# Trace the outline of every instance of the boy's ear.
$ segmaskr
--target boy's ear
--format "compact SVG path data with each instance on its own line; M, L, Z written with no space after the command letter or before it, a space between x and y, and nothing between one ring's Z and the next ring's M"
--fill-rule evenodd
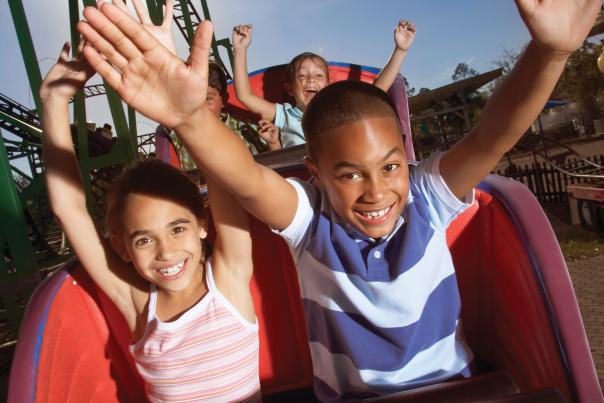
M111 244L113 248L120 258L125 262L131 262L131 259L126 249L122 239L119 239L119 238L115 236L111 236L110 239Z
M310 157L306 156L305 158L304 156L304 163L307 168L312 176L318 181L320 181L320 178L318 172L318 168L316 164Z

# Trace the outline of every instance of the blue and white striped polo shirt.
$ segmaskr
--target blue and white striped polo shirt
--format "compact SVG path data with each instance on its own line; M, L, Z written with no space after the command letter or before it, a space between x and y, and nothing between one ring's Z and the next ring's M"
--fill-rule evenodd
M451 256L446 243L446 228L455 216L470 205L462 202L449 191L439 172L440 153L424 161L410 164L410 189L406 207L392 233L377 241L363 236L341 221L331 207L325 195L311 182L289 179L298 192L298 208L292 223L280 233L289 243L296 263L308 328L308 335L313 365L315 394L322 401L336 401L380 395L431 384L459 375L468 376L472 354L461 338L460 313L460 300ZM473 202L473 193L465 198Z

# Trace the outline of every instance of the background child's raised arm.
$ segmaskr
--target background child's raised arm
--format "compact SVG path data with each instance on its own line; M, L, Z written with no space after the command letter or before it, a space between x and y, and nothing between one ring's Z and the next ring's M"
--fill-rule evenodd
M247 61L247 49L251 43L253 28L251 24L246 25L238 25L233 28L232 39L234 63L234 85L237 98L251 111L259 114L264 118L274 121L276 112L275 104L264 99L254 94L251 89L249 83Z
M511 149L538 116L549 97L564 68L569 55L582 44L593 24L602 4L602 0L516 0L517 8L532 36L531 41L514 67L502 84L489 99L476 126L450 150L442 158L440 170L448 186L458 197L462 197L490 172L507 151Z
M120 276L129 272L124 270L117 274L124 263L111 251L111 247L102 241L87 210L85 198L70 130L68 105L69 99L79 91L94 72L82 57L69 58L69 44L65 43L58 61L50 70L41 85L40 92L43 108L42 117L43 139L43 154L45 166L47 188L51 206L79 260L99 287L113 300L125 316L131 328L134 328L136 316L130 293L129 283Z
M105 3L100 11L89 6L83 11L87 21L78 22L78 28L91 44L84 48L84 53L91 64L126 102L149 118L175 129L200 169L224 189L234 195L244 208L274 229L284 229L292 222L297 206L297 195L295 189L275 172L255 162L244 143L223 124L205 105L208 81L208 61L213 28L209 21L202 22L198 27L192 46L189 61L184 63L162 46L137 22L114 5Z
M414 24L410 21L404 20L400 20L394 30L394 36L395 48L388 61L374 81L374 85L383 90L384 91L388 91L392 85L407 55L408 51L412 45L416 34L416 29Z

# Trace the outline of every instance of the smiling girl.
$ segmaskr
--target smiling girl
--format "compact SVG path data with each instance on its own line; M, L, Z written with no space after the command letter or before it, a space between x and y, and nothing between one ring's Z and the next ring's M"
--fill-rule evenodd
M249 286L253 265L247 215L233 198L212 184L208 184L216 235L212 256L208 258L202 241L206 236L206 223L203 202L196 186L179 170L157 160L140 161L117 178L108 196L107 217L108 242L101 236L88 212L69 126L68 102L94 73L80 56L69 60L69 43L64 46L57 63L50 69L41 86L40 93L43 104L43 147L48 192L52 208L81 264L122 313L132 333L131 352L144 382L149 401L255 401L260 399L258 368L258 327Z

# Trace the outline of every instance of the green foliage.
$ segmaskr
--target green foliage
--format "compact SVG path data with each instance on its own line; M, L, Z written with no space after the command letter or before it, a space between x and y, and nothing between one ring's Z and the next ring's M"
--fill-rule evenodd
M588 115L592 119L602 118L603 114L603 106L600 100L602 94L604 90L604 75L598 70L597 63L597 59L601 53L603 46L600 44L585 42L582 47L573 53L570 57L560 80L554 92L554 97L559 98L565 98L575 100L579 105L582 111Z
M454 81L458 81L472 77L477 76L479 73L474 69L470 67L465 63L459 63L456 68L454 73L452 76L452 80Z

